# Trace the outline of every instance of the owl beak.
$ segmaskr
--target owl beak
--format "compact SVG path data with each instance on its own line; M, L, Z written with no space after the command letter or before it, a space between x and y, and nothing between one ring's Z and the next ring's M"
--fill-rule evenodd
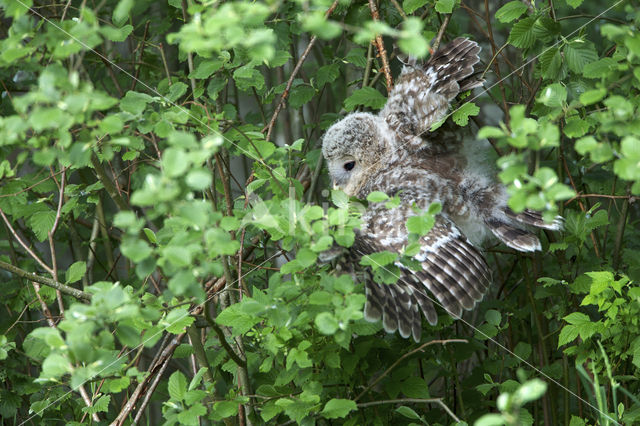
M340 189L340 188L336 181L334 179L333 184L333 190L336 190Z

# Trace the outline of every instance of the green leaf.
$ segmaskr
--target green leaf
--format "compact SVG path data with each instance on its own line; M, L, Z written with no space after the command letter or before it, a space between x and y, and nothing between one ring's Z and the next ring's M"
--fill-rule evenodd
M395 409L395 411L403 416L412 420L420 420L420 416L412 409L406 406L401 406Z
M512 21L518 18L527 10L527 6L521 1L510 1L496 11L495 16L496 19L503 23L507 23Z
M319 332L326 335L333 335L338 329L339 325L337 320L331 313L327 312L322 312L316 316L315 320L315 324Z
M416 10L420 8L429 2L429 0L406 0L402 3L402 7L407 14L411 14Z
M424 24L418 17L409 17L403 22L402 29L398 42L398 45L403 52L417 58L423 58L428 52L429 46L427 41L423 35L422 32Z
M372 191L366 198L368 202L380 202L385 201L389 199L388 195L383 192L377 191Z
M183 149L171 147L165 150L162 157L162 167L165 174L169 177L177 177L184 174L190 165L189 158Z
M598 55L593 44L586 42L583 40L578 39L566 45L564 49L564 54L567 65L570 70L578 74L582 74L585 66L598 60Z
M485 314L485 318L489 324L491 324L495 326L499 326L501 321L502 316L501 316L500 312L496 311L497 310L489 309Z
M435 223L435 219L431 214L422 215L412 216L407 219L406 223L406 227L409 232L421 236L427 235L433 227Z
M554 83L542 89L538 101L549 107L561 107L566 102L567 96L567 91L565 87L558 83Z
M175 102L187 92L188 87L185 83L181 82L174 82L170 87L169 92L166 97L167 97L169 101L174 102Z
M580 325L591 322L590 318L585 314L578 312L574 312L564 317L564 320L568 323L574 325Z
M474 424L474 426L501 426L506 424L506 420L499 414L485 414L477 420Z
M298 109L311 100L316 93L316 89L313 87L305 84L294 87L289 98L289 104L291 108Z
M327 402L324 408L320 413L323 417L331 419L339 418L343 418L352 411L357 410L356 402L346 399L336 399L334 398Z
M347 111L352 111L355 107L360 105L374 109L379 109L383 107L386 102L386 98L378 91L371 87L365 87L355 91L352 95L345 99L344 106Z
M611 70L617 66L617 63L614 59L607 57L598 60L590 63L585 66L582 71L583 76L587 78L600 78L605 76L609 74Z
M160 323L161 326L165 327L166 331L173 334L179 334L185 331L185 328L191 325L195 320L189 313L188 307L184 306L182 307L175 308L169 312L169 313Z
M130 11L134 5L134 0L120 0L116 6L113 11L112 18L113 23L118 27L122 25L129 16Z
M363 256L361 260L360 259L360 264L365 265L372 266L374 269L394 263L398 257L397 253L393 253L388 251L383 251L381 252L373 253Z
M133 91L128 91L125 95L120 102L120 109L123 111L128 112L134 115L138 115L144 111L146 104L152 101L152 97L146 94Z
M523 48L529 48L535 43L536 39L534 32L534 26L536 23L536 17L529 17L519 21L515 24L513 26L508 39L509 43L516 47Z
M133 26L128 24L120 28L105 26L100 27L100 31L105 38L113 42L121 42L125 40L133 30Z
M596 103L602 100L606 96L607 90L603 88L593 89L580 94L579 101L584 105L591 105Z
M340 68L338 64L334 63L326 65L319 68L316 75L316 86L319 90L321 88L326 84L335 81L340 74Z
M427 382L423 379L419 377L408 377L402 384L401 388L403 394L410 398L423 398L425 399L430 398L429 388Z
M443 13L447 14L452 13L454 5L455 5L455 0L437 0L435 6L435 10L439 13Z
M35 212L27 221L27 223L31 229L35 234L38 240L41 242L48 238L48 233L53 227L55 221L56 213L55 211L47 209L47 210Z
M224 63L221 59L216 59L212 60L210 59L201 62L194 70L189 76L196 79L205 79L209 78L212 74L221 69Z
M477 137L481 139L484 138L497 138L505 136L505 132L501 129L496 127L488 126L483 126L479 131L477 135Z
M523 403L534 401L542 397L545 392L547 388L547 384L543 381L537 378L528 381L523 384L518 390L516 394Z
M179 371L175 371L170 377L168 383L168 391L171 398L176 401L182 401L187 390L187 381L185 376Z
M80 280L85 275L86 269L86 262L82 261L79 261L72 264L68 269L66 273L66 279L65 283L68 284L73 283Z
M477 116L480 110L480 108L472 102L466 102L452 113L452 118L457 125L462 126L466 126L469 120L469 116Z
M150 256L153 250L147 243L135 237L125 236L121 245L120 248L123 254L130 259L133 263L138 263Z

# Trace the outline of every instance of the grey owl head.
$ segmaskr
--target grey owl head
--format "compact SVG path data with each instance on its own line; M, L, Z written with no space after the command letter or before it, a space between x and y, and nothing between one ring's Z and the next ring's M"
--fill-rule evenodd
M323 139L322 151L327 163L330 174L334 184L350 195L354 195L362 180L368 175L367 170L379 164L390 148L390 142L388 138L391 132L381 118L369 113L353 113L331 126L326 133Z

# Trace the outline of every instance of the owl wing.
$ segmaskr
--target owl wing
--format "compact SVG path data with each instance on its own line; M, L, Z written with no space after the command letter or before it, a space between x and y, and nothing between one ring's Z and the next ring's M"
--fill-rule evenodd
M431 141L438 138L429 138L428 132L432 125L445 117L451 102L459 93L482 85L483 81L474 67L479 61L480 45L466 38L457 38L433 54L425 64L408 63L404 67L380 115L397 134L403 148L412 152L428 147Z
M470 310L484 297L491 279L488 267L483 257L461 232L452 221L443 215L437 215L431 231L420 239L421 251L413 258L420 263L421 269L414 271L397 262L401 272L396 285L388 285L375 282L370 271L365 281L366 301L364 318L371 322L381 320L385 331L391 333L398 330L402 337L412 336L416 342L420 340L421 330L420 310L430 324L434 325L438 322L434 302L442 307L454 317L460 317L463 309ZM410 205L406 204L388 210L382 203L371 204L363 217L365 223L351 250L358 256L386 250L400 254L407 243L408 234L405 224L407 219L415 214Z

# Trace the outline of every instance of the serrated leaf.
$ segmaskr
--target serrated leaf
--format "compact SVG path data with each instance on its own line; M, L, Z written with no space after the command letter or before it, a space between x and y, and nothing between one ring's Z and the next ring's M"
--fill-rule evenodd
M327 402L324 408L320 413L323 417L331 419L339 418L343 418L352 411L357 409L356 403L354 401L346 399L336 399L334 398Z
M389 196L383 192L378 191L374 191L367 195L367 201L372 202L380 202L385 201L389 199Z
M406 406L401 406L395 409L395 411L405 417L412 420L420 420L420 416L412 409Z
M179 371L175 371L170 377L168 383L168 390L170 397L174 400L178 401L182 401L187 390L187 381L185 376Z
M567 91L565 87L558 83L554 83L542 89L538 101L549 107L560 107L566 102L567 96Z
M327 312L322 312L316 316L315 321L314 321L317 328L320 333L327 335L332 335L338 330L339 324L337 320L331 313Z
M137 115L143 112L146 106L146 104L152 101L152 97L146 94L133 91L128 91L125 95L120 102L120 109L123 111L128 112L134 115Z
M100 31L104 37L113 42L121 42L125 40L129 36L133 29L133 25L128 24L119 28L108 26L104 26L100 27Z
M466 126L469 121L469 116L477 116L480 110L480 108L472 102L466 102L461 106L454 111L452 116L453 121L460 126Z
M536 40L534 33L534 26L536 22L536 17L529 17L519 21L515 24L513 26L508 39L509 43L516 47L523 48L527 48L532 46Z
M289 104L291 108L297 109L311 100L316 93L316 89L308 85L298 85L293 89L289 98Z
M340 73L340 67L335 62L331 64L325 65L319 68L316 75L316 85L318 89L322 88L325 84L330 83L336 80Z
M564 54L567 65L570 70L578 74L582 74L584 67L589 64L598 60L598 55L593 45L593 44L580 40L576 40L566 45L564 49Z
M223 61L219 59L213 60L209 59L201 62L189 76L196 79L204 79L208 78L215 72L222 68L223 64Z
M82 261L79 261L74 263L70 266L66 272L66 284L73 283L80 280L84 275L86 271L86 262Z
M447 14L452 13L454 5L455 5L455 0L437 0L435 4L435 9L438 13L442 13Z
M406 0L402 3L402 7L407 14L411 14L416 10L428 3L429 0Z
M602 100L606 96L607 90L603 88L598 88L600 89L595 89L587 91L581 94L579 98L580 102L584 105L591 105L596 103Z
M47 210L43 211L38 211L31 215L27 221L27 223L36 236L39 241L41 242L48 238L48 233L52 228L55 221L56 212L52 210Z
M495 16L496 19L503 23L507 23L512 21L518 18L527 10L527 6L521 1L510 1L496 11Z
M380 109L385 105L386 99L379 91L371 87L365 87L355 91L352 95L345 99L344 106L347 111L352 111L355 107L360 105L374 109Z

